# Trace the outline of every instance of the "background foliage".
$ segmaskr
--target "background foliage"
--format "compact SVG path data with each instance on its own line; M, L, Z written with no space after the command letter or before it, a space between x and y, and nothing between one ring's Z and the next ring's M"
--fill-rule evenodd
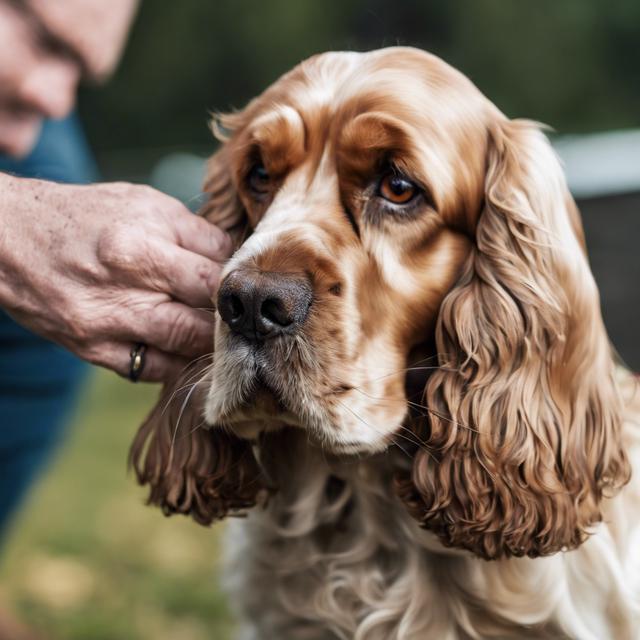
M144 506L147 491L137 486L131 474L126 473L127 452L133 436L159 391L152 385L133 385L106 371L100 371L88 383L63 451L14 524L8 546L4 547L0 575L0 604L10 606L46 640L230 640L232 623L225 599L219 589L220 541L224 527L204 528L185 518L165 518L158 509Z
M206 148L212 144L206 125L208 111L240 107L297 62L319 51L341 49L363 50L396 44L415 45L438 54L472 78L482 91L510 116L524 116L543 121L562 133L639 126L640 118L640 3L636 0L451 0L324 0L272 0L266 3L247 0L144 0L120 71L107 87L85 91L80 105L91 139L100 154L116 149L161 147Z

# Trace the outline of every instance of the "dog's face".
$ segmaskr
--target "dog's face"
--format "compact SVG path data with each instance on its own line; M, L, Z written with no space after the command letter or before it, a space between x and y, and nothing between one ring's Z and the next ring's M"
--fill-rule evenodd
M240 247L226 267L218 298L213 364L184 399L174 400L173 386L140 430L131 452L140 482L151 484L151 502L206 523L255 504L261 487L288 480L276 472L286 468L283 424L306 430L309 444L335 454L376 452L403 441L412 468L398 468L393 488L413 518L438 535L444 545L465 548L485 558L546 554L578 546L601 516L600 502L625 482L630 470L620 441L620 402L614 379L611 352L600 314L598 293L586 260L580 219L554 152L534 122L507 119L463 76L435 57L413 49L395 48L363 54L331 53L312 58L287 74L241 112L221 118L224 145L210 162L206 187L211 199L202 214L234 235ZM409 370L427 371L418 384L407 385Z
M234 116L233 134L225 150L233 184L251 234L225 268L218 301L214 361L205 413L208 424L230 426L238 435L250 435L283 422L307 428L311 437L336 452L370 452L385 448L407 414L405 382L410 350L430 340L442 298L451 288L470 249L470 234L481 205L487 143L486 123L493 109L467 79L435 57L402 49L363 54L330 53L311 59L277 82L241 114Z

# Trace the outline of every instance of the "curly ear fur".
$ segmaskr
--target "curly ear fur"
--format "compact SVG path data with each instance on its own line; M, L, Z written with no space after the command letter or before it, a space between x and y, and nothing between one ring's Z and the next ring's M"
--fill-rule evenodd
M166 515L177 513L189 515L201 524L207 525L228 515L236 515L253 506L266 494L260 470L253 452L251 443L225 432L220 427L208 428L199 412L204 400L198 384L190 391L176 384L166 386L157 404L136 435L130 451L129 464L134 468L139 484L150 486L149 503L160 506Z
M227 433L218 428L206 428L198 412L188 408L183 409L183 398L167 386L160 400L135 437L130 453L130 464L134 469L139 483L150 485L149 503L160 506L167 515L178 513L190 515L200 524L207 525L226 516L254 506L263 487L260 472L250 443ZM195 406L202 406L202 400L194 397Z
M629 480L630 468L621 444L621 406L614 380L612 355L600 313L598 294L582 247L580 223L557 158L535 123L503 120L490 131L484 207L477 222L476 245L455 288L444 299L437 322L436 339L440 367L427 382L424 399L431 412L427 423L416 426L426 447L416 453L411 477L398 478L398 490L413 516L438 535L445 545L465 548L486 559L524 555L535 557L577 547L585 540L591 525L601 519L599 502Z
M231 235L235 246L239 246L245 238L248 231L248 221L246 212L238 196L232 173L226 132L241 126L242 113L217 116L212 123L212 130L222 144L221 148L208 160L205 175L205 181L203 189L208 198L198 213L212 223L225 230Z

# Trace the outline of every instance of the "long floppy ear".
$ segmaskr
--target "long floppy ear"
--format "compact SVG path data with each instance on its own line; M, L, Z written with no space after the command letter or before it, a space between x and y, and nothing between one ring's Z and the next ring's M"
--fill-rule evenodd
M195 520L204 525L254 506L265 493L263 479L250 442L236 437L219 427L210 428L205 425L202 413L204 405L204 367L200 366L199 371L191 370L189 376L165 385L159 401L137 433L130 451L129 462L134 469L139 483L150 486L149 503L160 506L167 515L178 513L191 515ZM212 125L213 132L223 145L208 162L204 187L207 199L198 214L230 233L236 246L241 243L246 232L247 218L234 184L229 154L228 133L242 126L244 117L242 113L218 116Z
M534 557L577 547L589 534L589 526L601 519L599 503L629 480L630 468L621 444L621 406L614 380L612 354L600 313L598 293L583 249L581 224L558 161L547 140L534 122L504 120L490 130L484 207L477 222L476 243L457 285L444 299L437 322L436 339L440 367L427 382L424 399L431 415L419 428L425 447L416 453L411 476L398 478L398 490L413 516L438 535L445 545L465 548L486 559L526 555Z
M241 127L244 117L242 113L219 115L212 121L211 129L222 145L218 151L208 160L206 170L203 190L206 196L206 200L198 214L230 234L237 248L244 240L248 232L248 221L246 212L238 196L232 173L232 164L231 151L228 141L229 132Z
M134 469L139 483L150 487L148 503L160 506L166 515L177 513L189 515L201 524L207 525L228 515L238 515L256 504L266 494L260 470L253 452L251 443L228 433L219 427L210 428L205 425L201 410L204 402L202 384L184 385L178 383L165 386L159 401L136 435L130 451L129 462Z

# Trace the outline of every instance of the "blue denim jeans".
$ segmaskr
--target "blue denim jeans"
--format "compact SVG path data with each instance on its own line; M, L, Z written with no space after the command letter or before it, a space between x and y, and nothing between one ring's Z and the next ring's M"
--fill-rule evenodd
M7 314L0 310L0 539L5 531L10 518L24 497L30 485L44 466L62 435L88 367L65 350L30 332L14 322ZM45 123L36 147L26 159L15 161L0 155L0 171L24 177L34 177L68 183L85 183L95 181L97 177L96 166L77 118L72 116L67 119Z

